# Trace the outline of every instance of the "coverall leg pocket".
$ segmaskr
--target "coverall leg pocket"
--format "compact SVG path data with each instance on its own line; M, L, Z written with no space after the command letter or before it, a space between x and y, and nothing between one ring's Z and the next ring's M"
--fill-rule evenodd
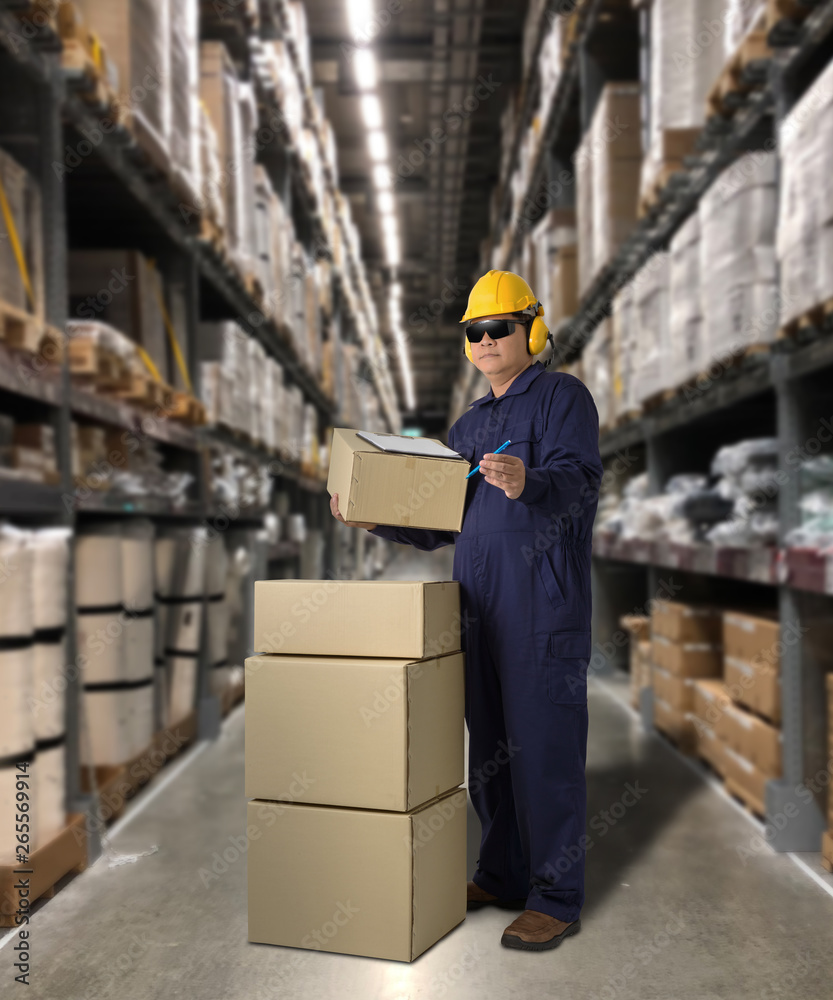
M556 704L584 705L587 701L587 673L591 649L591 631L573 631L571 632L551 632L547 668L547 691L550 701Z

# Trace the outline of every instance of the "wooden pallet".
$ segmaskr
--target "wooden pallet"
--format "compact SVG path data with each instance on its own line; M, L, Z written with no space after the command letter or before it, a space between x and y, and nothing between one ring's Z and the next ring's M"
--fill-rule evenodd
M724 67L707 98L706 105L706 117L719 116L730 116L743 104L746 97L752 90L766 82L767 69L772 56L772 51L767 40L767 34L761 21L758 26L748 33Z
M67 816L67 826L58 835L31 855L27 865L0 866L0 927L16 927L15 915L18 911L19 901L18 891L14 887L19 878L29 879L29 905L40 899L54 896L58 882L67 874L83 872L87 868L88 858L86 816L82 813ZM19 867L33 869L31 874L20 875L14 871Z
M205 406L202 402L187 393L173 390L169 401L162 409L162 415L170 419L180 421L190 426L203 426L207 421Z
M73 378L102 392L116 392L123 386L130 373L123 358L98 344L90 337L76 336L69 339L68 354L70 372Z
M0 300L0 340L4 341L10 348L22 349L34 354L38 352L46 330L46 326L43 321L34 315L1 299Z
M202 243L208 246L221 258L226 258L226 245L225 234L222 228L213 220L204 214L201 218L201 227L199 239Z
M106 394L111 395L144 409L164 408L170 404L172 393L171 389L164 384L156 381L148 375L130 373L104 390Z
M767 0L765 13L764 28L767 36L777 25L780 29L782 22L790 22L783 27L797 27L811 12L811 8L803 4L798 0Z
M778 339L800 339L808 335L814 334L820 331L827 331L833 329L833 297L807 310L781 327L778 333Z

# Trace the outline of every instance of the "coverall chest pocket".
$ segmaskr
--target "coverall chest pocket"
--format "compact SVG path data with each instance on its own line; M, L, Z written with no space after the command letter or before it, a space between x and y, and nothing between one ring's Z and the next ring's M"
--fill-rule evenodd
M547 684L548 697L554 704L585 704L587 700L587 673L591 651L591 631L574 631L572 632L550 632Z
M512 443L506 448L504 453L521 458L526 467L537 466L539 462L541 440L543 433L543 419L539 414L524 420L512 419L508 421L500 435L500 444L509 439Z

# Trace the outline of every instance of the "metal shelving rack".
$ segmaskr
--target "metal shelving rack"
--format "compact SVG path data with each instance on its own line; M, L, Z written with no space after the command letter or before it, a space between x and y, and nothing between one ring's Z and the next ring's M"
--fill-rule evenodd
M294 354L286 330L263 316L238 275L199 240L195 224L182 221L177 195L145 170L140 155L123 129L103 133L92 157L61 179L53 168L83 133L96 127L96 119L80 97L68 90L59 62L60 40L44 29L21 45L21 28L12 11L22 4L0 0L0 94L0 144L24 164L41 183L44 225L44 264L47 322L62 330L68 316L67 259L75 228L68 208L84 197L83 184L103 182L121 217L117 236L159 260L160 271L184 284L188 306L186 338L196 396L200 395L198 325L200 319L235 319L282 364L288 382L298 385L319 413L319 430L325 430L337 417L336 406ZM337 521L330 516L324 482L304 476L296 463L246 443L220 428L193 428L148 415L123 403L89 393L72 384L66 357L58 368L36 368L30 356L0 344L0 398L3 410L50 423L55 429L61 486L3 478L0 482L0 516L22 523L74 527L82 519L145 516L157 522L202 525L244 535L262 527L266 510L242 509L232 521L210 501L205 457L208 446L217 444L268 466L278 488L290 491L296 511L304 511L310 531L321 537L325 564L314 566L318 573L336 574ZM161 445L175 466L190 470L196 479L192 495L181 505L156 497L111 496L105 493L77 496L70 469L70 424L73 417L120 429ZM79 743L79 678L77 669L68 680L66 695L67 811L87 813L91 860L100 852L94 797L81 791ZM282 197L296 200L296 213L306 217L305 238L308 252L331 257L320 214L302 175L301 162L284 134L276 137L287 168ZM359 286L360 262L349 255L349 275L334 267L334 299L342 305L332 320L331 336L353 337L374 357L342 290L347 281ZM220 701L209 693L209 669L204 628L197 687L198 737L211 739L219 732ZM287 542L268 548L265 541L258 545L250 580L268 575L269 561L302 565L302 546ZM66 636L67 664L76 663L78 655L74 602L74 553L71 545ZM395 396L379 367L372 388L378 393L390 430L398 429ZM263 0L262 37L288 27L283 3ZM249 37L237 31L234 16L226 26L237 57L248 57ZM334 192L333 178L328 169L327 182Z
M669 579L683 583L686 598L730 605L748 598L777 607L782 625L781 680L782 690L783 778L766 783L768 842L778 851L818 851L824 823L821 794L808 794L802 782L826 771L824 706L825 626L833 610L833 557L821 557L812 564L784 545L785 534L798 523L800 490L796 472L779 490L780 546L772 551L746 553L735 549L703 550L650 542L616 543L600 538L595 541L592 574L594 598L593 638L603 643L620 630L619 616L636 610L634 595L643 595L643 612ZM648 471L650 495L660 494L667 479L676 472L706 470L715 448L747 436L777 435L781 464L811 437L821 418L829 414L829 379L833 369L833 337L827 329L802 338L778 340L769 353L749 355L721 371L692 398L678 396L637 419L602 434L599 447L608 470L623 462L627 475ZM664 249L722 169L745 151L776 148L777 127L833 52L833 2L815 3L803 24L778 23L769 38L775 49L769 75L729 120L713 120L705 127L695 152L583 296L576 314L555 331L556 364L575 360L611 308L612 299L654 252ZM553 156L567 104L573 101L584 131L604 82L602 67L587 65L589 42L604 4L589 3L565 62L550 119L541 126L546 142L530 178L529 201L543 189L547 151ZM525 229L503 209L501 224L514 227L503 266L510 269L518 254ZM470 365L460 379L460 395L470 399L477 374ZM798 642L784 626L791 623L810 629ZM650 703L642 716L648 728L653 726ZM535 83L526 83L527 101L534 95ZM612 657L622 667L622 648Z

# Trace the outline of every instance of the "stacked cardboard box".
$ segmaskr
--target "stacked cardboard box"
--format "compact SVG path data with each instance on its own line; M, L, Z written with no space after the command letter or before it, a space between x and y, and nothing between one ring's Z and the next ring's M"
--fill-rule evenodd
M579 292L582 296L597 274L610 260L634 227L637 217L637 203L641 158L639 85L610 83L606 86L596 108L591 125L584 137L575 158L576 176L576 197L579 251L578 266Z
M464 668L460 642L458 583L384 583L319 580L275 580L255 583L254 648L265 651L246 660L246 775L250 941L411 962L465 918L466 792L459 787L463 779Z
M695 681L694 704L692 718L695 728L697 753L711 764L724 778L727 788L760 815L765 813L765 787L768 780L780 777L782 770L782 738L780 728L780 693L778 644L781 636L778 619L727 610L723 614L724 675L722 681Z
M612 379L613 375L612 352L612 320L606 316L594 331L592 337L585 346L582 356L585 375L585 384L592 395L598 411L600 430L604 431L613 425L615 420Z
M722 617L719 609L667 601L657 601L651 613L651 648L654 695L654 719L656 727L671 737L685 752L693 752L695 745L695 728L689 714L694 706L694 679L720 677L722 673Z
M34 314L42 319L44 314L43 230L40 188L33 177L16 160L0 149L0 180L18 241L22 250L34 299L34 304L29 299L17 259L6 219L0 213L0 299L5 305Z
M648 59L644 64L649 76L647 91L650 95L649 118L649 141L642 172L642 194L646 194L657 180L666 163L676 167L693 146L697 131L704 124L706 97L723 65L724 57L719 35L722 30L721 17L724 0L650 0L647 4L651 44ZM713 24L718 25L718 37L703 28ZM701 39L705 36L709 40L704 44L693 45L693 39Z
M633 375L633 397L640 406L668 386L670 344L669 339L670 295L670 253L660 252L648 259L633 280L632 316L634 342L639 360Z
M706 354L703 345L703 308L701 302L700 261L700 226L699 215L695 211L683 224L671 240L670 249L670 351L668 371L668 387L678 386L695 376L707 367Z
M620 620L620 624L630 635L629 665L630 681L630 702L633 708L639 708L640 693L643 688L651 687L651 657L650 618L642 615L625 615Z
M388 451L359 436L361 432L346 428L333 428L327 489L330 495L338 494L339 510L345 520L383 525L404 526L453 531L461 530L466 492L466 476L472 467L464 458L442 457L419 453L420 448L444 447L440 441L424 438L404 438L397 435L384 435Z
M781 187L777 239L777 251L780 267L781 322L786 324L828 301L833 295L833 187L830 183L830 154L833 147L833 63L829 63L780 125L778 138L781 168Z
M777 205L775 153L759 151L743 155L720 175L701 199L698 209L700 232L700 268L703 343L701 349L706 366L728 350L738 351L752 344L764 344L773 341L778 327L775 245Z

